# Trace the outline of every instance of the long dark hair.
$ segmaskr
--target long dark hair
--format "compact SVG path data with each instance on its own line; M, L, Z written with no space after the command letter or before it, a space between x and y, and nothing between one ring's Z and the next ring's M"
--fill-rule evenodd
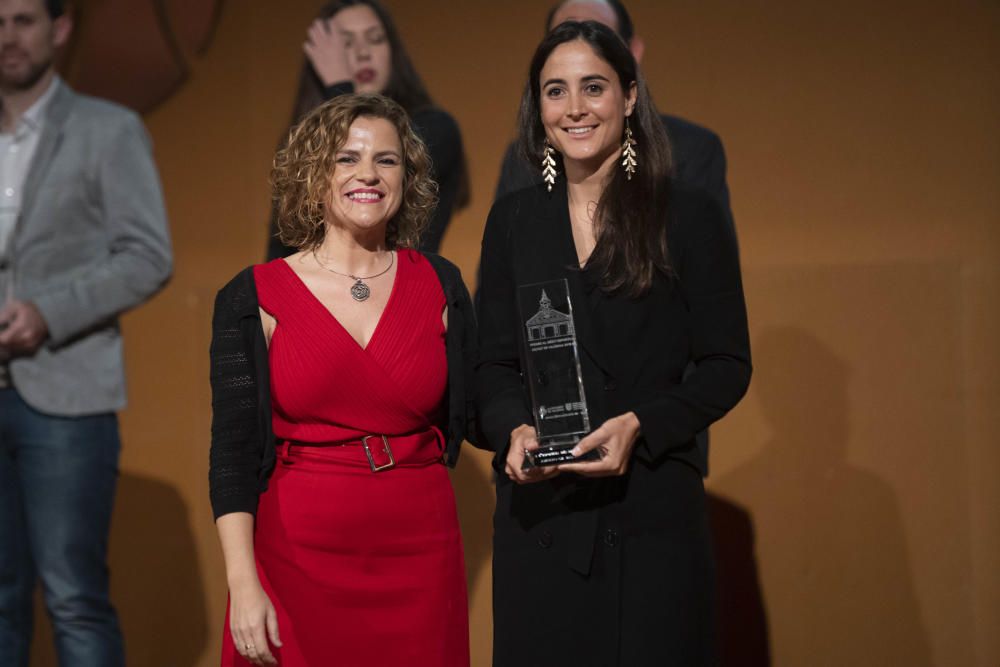
M404 46L390 14L377 0L334 0L323 5L317 15L317 19L330 19L345 8L361 5L367 6L373 10L382 25L390 47L391 69L386 87L381 94L395 101L411 115L416 111L434 105L425 86L416 71ZM309 62L307 58L303 64L291 125L295 124L313 109L325 101L322 89L322 83Z
M616 72L626 96L633 82L637 89L637 99L629 121L638 153L638 171L629 181L621 168L611 169L594 215L596 246L587 263L587 268L596 272L605 291L637 298L650 289L657 274L671 275L666 233L669 196L669 179L672 168L670 145L661 120L633 56L621 38L608 27L593 21L578 22L570 21L558 25L539 44L532 59L519 113L519 150L529 164L538 165L542 157L545 135L541 120L540 73L550 55L559 45L576 40L583 41ZM557 156L558 170L563 175L562 156Z

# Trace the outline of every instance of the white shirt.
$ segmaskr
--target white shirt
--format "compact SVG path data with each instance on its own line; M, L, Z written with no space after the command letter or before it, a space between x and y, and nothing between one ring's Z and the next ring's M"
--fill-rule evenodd
M7 257L12 234L21 210L24 184L40 139L45 119L45 111L48 103L61 83L59 77L55 77L47 89L22 116L12 133L0 133L0 258Z

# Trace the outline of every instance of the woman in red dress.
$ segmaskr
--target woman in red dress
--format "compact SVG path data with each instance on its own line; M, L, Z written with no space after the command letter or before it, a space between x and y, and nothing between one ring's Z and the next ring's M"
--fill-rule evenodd
M272 179L282 241L301 250L294 255L244 270L217 296L212 341L213 435L210 477L213 508L225 558L230 597L222 665L407 665L463 667L469 664L465 570L453 494L444 464L454 464L470 413L464 390L471 370L474 317L458 270L444 259L413 250L435 202L426 149L414 133L401 106L374 94L337 97L305 118L276 157Z

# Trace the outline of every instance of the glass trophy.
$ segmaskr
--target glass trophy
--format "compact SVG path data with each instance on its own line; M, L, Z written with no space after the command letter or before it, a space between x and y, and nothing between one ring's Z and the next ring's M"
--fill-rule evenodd
M522 369L530 394L539 448L527 453L524 463L524 469L579 460L596 460L600 456L595 449L579 458L572 457L570 450L591 430L567 280L562 279L518 286L518 310L522 323Z

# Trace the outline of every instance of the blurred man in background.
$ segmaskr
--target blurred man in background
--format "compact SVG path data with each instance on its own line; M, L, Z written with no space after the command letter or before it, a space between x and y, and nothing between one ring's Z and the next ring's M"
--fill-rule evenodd
M145 129L137 115L113 104L76 94L56 75L52 59L68 40L73 25L61 0L0 0L0 666L27 666L31 640L33 589L40 578L61 665L124 665L124 653L118 619L110 600L106 554L120 449L116 412L125 405L124 373L118 316L160 290L171 273L172 257L162 194Z

